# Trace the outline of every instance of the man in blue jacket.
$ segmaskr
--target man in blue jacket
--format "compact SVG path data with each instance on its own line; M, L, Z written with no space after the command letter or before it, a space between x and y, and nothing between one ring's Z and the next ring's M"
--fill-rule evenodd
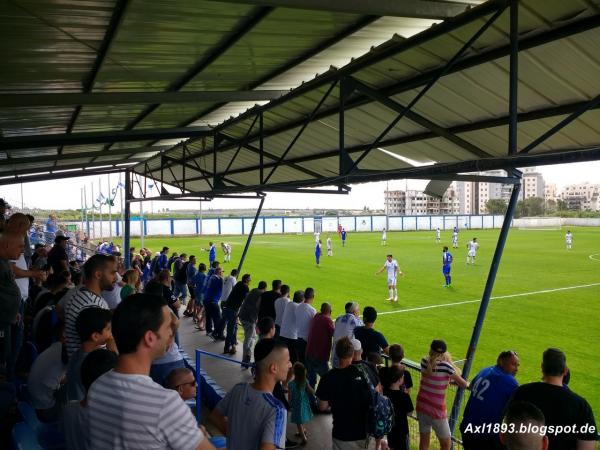
M221 267L217 267L214 272L208 280L203 303L204 303L206 318L206 334L209 335L213 332L213 328L217 328L221 318L220 308L218 303L222 295L223 283L223 277L222 279L223 270Z

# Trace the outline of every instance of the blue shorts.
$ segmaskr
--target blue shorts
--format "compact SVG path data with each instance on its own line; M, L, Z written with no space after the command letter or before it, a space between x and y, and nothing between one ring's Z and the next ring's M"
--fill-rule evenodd
M444 275L450 274L451 268L451 266L447 265L449 266L443 266L443 269L442 270Z

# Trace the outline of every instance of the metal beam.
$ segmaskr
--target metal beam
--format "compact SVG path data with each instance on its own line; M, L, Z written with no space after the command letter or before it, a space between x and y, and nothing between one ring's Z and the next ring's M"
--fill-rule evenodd
M257 88L288 71L295 68L325 50L350 36L379 19L379 16L368 15L360 18L355 22L349 25L336 35L321 42L316 46L303 53L263 76L258 79L247 84L241 89L251 90ZM225 103L219 103L208 108L202 111L191 118L179 124L179 126L186 126L217 110L227 104Z
M471 36L442 68L427 83L407 105L400 110L398 116L384 129L364 152L355 160L350 169L350 171L358 167L361 161L366 158L373 148L376 148L384 137L391 131L402 118L406 116L422 97L433 87L435 83L449 71L463 55L496 20L503 12L505 8L500 8ZM470 144L455 137L454 139L455 143L462 141L462 145L469 147ZM451 134L447 133L443 136L448 139L452 139ZM473 150L477 151L477 147L473 146Z
M325 1L319 0L215 0L221 2L236 3L300 9L355 14L369 14L383 16L404 17L426 19L444 19L458 15L464 12L473 2L465 1L461 3L455 2L451 3L425 0L371 0L367 1L361 0L329 0Z
M79 169L90 170L96 167L113 166L127 162L132 162L132 163L145 161L145 159L130 159L126 161L119 159L117 160L101 161L82 167L82 164L75 164L59 166L39 168L32 168L13 170L0 171L0 177L6 175L21 175L34 174L42 172L49 172ZM121 167L120 171L126 170L126 167Z
M70 133L27 135L21 136L0 138L0 150L7 150L33 148L40 148L64 145L79 145L122 142L146 140L159 139L169 139L199 137L209 135L211 130L207 127L186 127L182 128L143 129L135 130Z
M107 151L80 152L74 153L35 156L16 158L11 157L4 159L0 159L0 166L42 162L59 160L62 161L71 159L90 158L109 156L127 155L145 153L155 153L171 147L169 146L154 146L150 147L140 147L134 148L118 149ZM121 162L128 162L125 159Z
M509 176L505 177L497 176L472 175L466 174L454 174L452 175L436 175L431 177L432 180L462 181L473 182L482 182L502 184L511 184L520 183L522 179L515 177Z
M219 102L248 101L265 101L274 99L286 94L290 90L252 90L248 91L202 91L164 92L122 92L84 93L67 93L19 94L0 94L0 107L31 107L89 105L151 104L178 103Z
M292 91L284 97L274 100L267 105L249 110L232 120L229 120L216 128L221 130L247 119L250 115L255 114L260 110L265 111L326 84L337 76L341 77L349 75L369 64L362 57L339 70L332 73L327 73L316 79L305 83ZM600 13L544 32L521 39L519 43L519 52L523 51L583 32L600 26ZM511 46L507 44L490 50L481 52L458 61L446 74L446 76L498 59L505 57L510 54ZM393 53L388 47L385 51L375 52L368 62L372 64L385 58L375 58L375 56L384 55L388 57L417 46L437 36L430 36L434 31L442 30L451 19L414 37L390 46L396 49ZM413 77L390 86L380 92L389 97L417 88L426 84L440 72L440 67L418 74ZM301 125L303 120L298 120L264 131L264 138L291 130ZM345 106L347 110L359 107L372 101L365 95L349 99ZM340 106L336 105L317 114L314 119L316 122L337 114ZM487 2L463 16L467 17L476 12L481 12L482 6L491 7L494 2ZM558 111L562 108L569 108L569 105L554 107ZM457 27L451 27L444 32L452 31ZM255 135L250 139L258 139ZM354 68L360 62L359 68ZM428 36L426 40L424 35Z
M519 17L519 0L509 0L510 21L509 25L510 33L509 82L509 113L508 154L512 155L516 153L518 148L517 133L517 127L518 123L517 119L518 111L518 85L519 81L518 76L519 42L518 15ZM451 432L453 432L453 423L451 427Z
M273 11L273 8L267 7L258 7L240 21L241 22L233 32L224 36L220 42L207 53L201 56L192 67L180 77L171 83L166 90L168 92L175 92L180 90L209 66L219 57L233 46L265 18ZM160 106L160 104L154 104L149 106L139 113L125 128L127 131L133 129Z
M124 167L117 167L113 169L89 170L85 170L60 173L50 173L34 176L4 176L0 175L0 185L11 185L19 183L26 183L44 181L60 179L64 179L80 177L101 175L119 173L123 171Z
M513 186L511 195L504 218L491 264L482 297L466 356L466 360L462 372L462 376L468 380L486 314L491 297L494 284L511 224L518 201L521 185L522 184L518 183ZM460 412L460 408L464 394L464 389L459 387L455 396L449 423L452 434L456 425Z
M131 246L130 241L130 234L131 205L128 200L132 197L132 192L131 173L128 169L125 173L125 194L124 217L123 244L124 260L125 268L128 269L131 267L130 249Z
M255 217L252 224L251 229L244 247L244 249L239 262L237 269L240 275L246 255L252 240L258 219L262 210L263 205L266 197L267 196L263 195L258 206Z
M256 185L250 185L215 189L214 192L220 194L261 191L266 190L286 189L291 187L295 189L328 186L332 185L360 183L408 178L413 179L433 179L439 176L451 175L500 169L509 171L515 168L568 163L600 160L600 146L579 149L563 149L551 152L531 155L522 155L518 154L510 156L482 159L477 159L451 163L442 163L431 166L415 167L381 171L373 170L359 170L347 175L339 176L323 177L307 180L301 180L285 183L276 183L268 186Z
M436 124L419 114L409 109L405 106L390 98L378 91L353 78L351 83L354 83L356 89L374 100L399 113L403 113L407 118L429 130L435 134L446 139L470 153L483 158L493 156L475 145L452 133L447 129Z
M573 113L587 106L589 102L578 102L570 104L530 111L518 114L517 119L519 123L536 120ZM455 134L465 133L493 127L506 126L509 122L511 116L506 116L488 119L480 121L452 127L447 129L450 133ZM406 136L402 136L381 141L380 146L384 148L386 147L395 146L407 143L421 141L438 137L434 132L426 132ZM316 161L321 159L337 157L340 150L329 150L322 153L288 159L287 161L282 162L282 165L296 165L305 162ZM360 152L366 149L369 144L361 144L351 147L346 147L346 151L350 154ZM250 166L250 167L230 170L229 174L236 174L258 170L259 166ZM273 163L266 163L265 168L271 167ZM596 105L593 109L600 109L600 105ZM201 154L197 154L193 157L199 157L204 156Z
M84 93L88 93L92 91L95 82L121 22L124 16L129 0L119 0L114 4L113 12L102 42L98 51L89 75L83 83L82 89ZM73 130L82 108L82 105L77 105L72 115L65 133L71 133ZM58 149L58 154L61 154L63 150L62 144Z

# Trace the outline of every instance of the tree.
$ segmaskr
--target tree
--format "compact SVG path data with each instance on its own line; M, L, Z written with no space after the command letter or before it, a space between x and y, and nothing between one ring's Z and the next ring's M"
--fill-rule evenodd
M557 206L559 211L564 211L568 210L568 208L567 204L564 200L560 199L558 199L557 202Z
M531 197L519 202L518 201L515 216L518 217L525 217L542 216L544 211L544 199L537 197Z
M557 211L557 202L554 200L553 199L549 199L546 203L546 212L548 212L553 213Z
M507 203L502 199L491 199L486 202L486 209L488 214L499 215L505 215L507 208Z

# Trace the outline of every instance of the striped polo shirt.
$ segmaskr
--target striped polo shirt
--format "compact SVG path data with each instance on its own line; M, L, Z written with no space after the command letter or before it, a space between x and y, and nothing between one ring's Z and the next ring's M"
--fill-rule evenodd
M175 390L168 390L153 381L149 376L126 374L110 371L97 379L90 388L88 394L90 450L110 449L147 450L163 449L184 450L193 450L205 439L191 412Z
M67 350L69 357L80 348L81 344L76 328L76 321L81 311L86 308L97 307L104 309L109 309L108 305L104 299L82 286L76 289L76 292L72 295L70 300L65 307L65 334Z
M447 417L445 397L445 393L449 384L451 377L456 371L453 365L448 362L442 361L437 363L432 373L428 374L426 371L428 362L428 358L421 359L421 379L416 404L416 412L425 414L435 419L444 419Z

